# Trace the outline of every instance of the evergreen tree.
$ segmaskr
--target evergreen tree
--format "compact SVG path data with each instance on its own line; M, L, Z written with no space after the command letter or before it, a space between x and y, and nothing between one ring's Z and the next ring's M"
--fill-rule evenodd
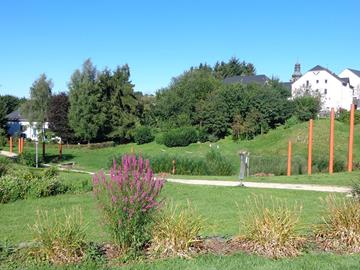
M89 143L100 135L99 132L103 126L106 120L106 116L102 110L103 105L101 93L97 86L97 71L89 58L83 63L82 70L76 70L71 77L69 85L69 100L70 104L69 115L69 122L70 126L74 131L76 136Z

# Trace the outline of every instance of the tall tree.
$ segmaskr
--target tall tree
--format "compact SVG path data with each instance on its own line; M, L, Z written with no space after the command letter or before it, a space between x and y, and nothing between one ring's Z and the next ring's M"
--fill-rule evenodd
M19 98L15 96L9 95L3 95L5 96L0 96L0 101L3 102L3 106L5 106L6 115L7 114L8 114L19 108L19 106L25 102L27 100L24 98Z
M250 63L246 63L245 61L241 61L237 58L235 57L231 57L227 63L222 61L223 62L217 62L214 67L214 72L216 77L220 79L224 79L224 78L233 76L242 75L255 75L256 71L254 65Z
M103 113L102 108L103 105L101 93L97 86L97 71L89 58L83 63L82 70L76 70L71 77L69 85L69 100L70 104L69 115L69 122L70 126L74 131L76 136L89 143L98 137L100 131L106 120L106 114Z
M64 92L60 93L52 96L50 101L48 117L50 131L51 129L57 136L61 137L62 141L67 142L73 140L74 136L73 131L69 125L68 114L70 105L68 95Z

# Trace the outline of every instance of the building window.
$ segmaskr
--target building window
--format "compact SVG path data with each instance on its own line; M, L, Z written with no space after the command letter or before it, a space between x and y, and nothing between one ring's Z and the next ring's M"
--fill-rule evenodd
M324 93L326 96L327 92L327 89L324 89Z
M327 79L325 79L325 83L327 83Z
M319 80L316 80L316 83L319 83Z

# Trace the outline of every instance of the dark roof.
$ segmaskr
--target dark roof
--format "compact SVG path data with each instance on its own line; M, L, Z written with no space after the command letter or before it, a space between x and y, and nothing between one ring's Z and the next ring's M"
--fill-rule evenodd
M360 71L358 70L356 70L348 68L348 70L352 71L353 73L359 77L360 77Z
M237 83L248 84L255 83L262 84L266 84L270 79L265 75L251 75L249 76L234 76L225 78L223 81L226 84L232 84Z
M14 111L7 115L6 118L9 121L21 121L26 119L22 117L19 110L15 110L17 111Z
M330 70L319 65L318 65L308 71L325 71L329 73L344 84L348 84L349 82L349 78L340 78L339 76L332 72Z

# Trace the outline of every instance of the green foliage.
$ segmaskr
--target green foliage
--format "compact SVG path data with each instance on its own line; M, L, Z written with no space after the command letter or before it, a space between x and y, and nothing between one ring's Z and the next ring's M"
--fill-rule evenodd
M68 116L70 104L68 95L66 93L62 92L51 97L49 107L48 118L49 126L50 130L54 132L56 136L59 136L63 142L69 142L74 140L74 133L69 126L69 121Z
M33 235L34 241L38 245L31 248L29 254L38 260L43 262L43 261L58 265L78 263L83 260L85 256L86 244L85 240L86 238L86 226L83 221L81 209L76 209L74 207L71 213L67 214L65 210L61 213L54 211L53 215L50 218L47 211L37 212L37 219L35 224L31 228Z
M6 133L4 129L0 128L0 147L4 147L7 143L7 137Z
M22 103L23 103L27 100L24 98L19 98L15 96L11 95L5 95L1 96L0 94L0 109L2 106L5 110L5 115L9 114L14 111L18 109Z
M310 96L304 95L306 96L302 96L294 98L293 102L294 108L293 116L297 117L300 121L307 121L310 119L316 119L317 116L321 108L321 101L320 97L316 97Z
M81 72L77 70L73 73L69 87L69 99L70 103L69 116L70 127L75 131L75 133L81 140L89 142L92 140L104 140L108 138L118 142L127 142L133 139L131 132L134 128L139 116L140 104L135 95L133 89L134 85L130 82L130 68L126 65L116 68L113 72L107 69L99 73L89 59L84 62Z
M352 189L351 192L354 198L360 201L360 179L356 179L356 181L354 181L352 185Z
M19 164L31 167L35 167L36 165L36 158L34 154L30 152L24 152L18 156L16 160Z
M298 224L302 207L295 207L292 209L288 207L285 201L277 200L273 200L270 202L265 202L263 198L254 196L254 199L249 199L246 203L246 208L248 211L245 217L240 216L242 225L245 230L244 235L240 236L240 241L243 241L246 249L257 254L273 258L292 257L300 254L300 249L303 244L303 240L298 233Z
M333 196L328 196L323 202L324 204L325 212L322 223L315 227L315 235L317 241L323 249L341 252L356 253L360 253L360 201L349 198L345 198L337 199Z
M7 158L3 157L0 157L0 177L6 174L10 168L10 162Z
M286 120L284 125L284 129L287 129L292 127L296 125L301 122L296 116L291 116L290 118Z
M150 164L152 169L155 173L171 173L173 168L173 162L175 159L176 165L176 174L183 175L233 175L236 173L236 169L228 158L223 155L217 150L211 150L203 157L189 157L185 155L156 154L148 155L144 155L144 158L150 160ZM118 164L122 159L122 155L118 155L109 159L108 165L110 168L115 160Z
M171 84L166 88L159 90L156 94L156 98L155 115L160 123L165 123L166 128L183 127L181 126L195 125L200 124L200 120L198 118L198 108L202 101L206 99L209 94L220 86L221 82L215 79L210 70L204 69L194 69L184 73L173 80Z
M47 120L50 100L53 85L51 80L46 78L48 77L44 74L41 74L39 78L33 84L30 89L30 99L26 101L23 105L21 109L21 113L31 122L37 122L39 128L42 128L44 124Z
M246 63L245 61L241 61L235 57L231 57L227 63L226 63L222 61L220 62L216 62L215 66L214 67L214 71L215 77L222 79L226 78L227 77L243 75L255 75L256 71L254 65L250 63Z
M164 134L164 143L167 147L171 147L186 146L192 143L198 142L198 138L196 129L192 127L186 127L182 128L172 129Z
M337 120L344 123L349 123L350 121L350 111L342 109L338 111L340 112L339 113L337 117ZM354 124L356 125L360 123L360 112L359 110L355 110L354 117Z
M57 177L57 173L54 169L50 168L51 169L44 170L42 174L36 174L30 171L26 170L16 170L4 175L0 178L0 203L6 203L28 198L35 198L52 196L68 192L71 188L67 185L61 182Z
M205 129L204 128L200 128L198 131L198 140L202 143L204 143L208 141L209 140L209 136Z
M145 126L142 126L135 129L134 134L134 141L139 145L151 142L153 141L155 137L153 135L150 128Z
M190 257L194 243L199 242L199 235L205 224L204 220L188 202L187 207L180 208L173 203L169 203L159 211L156 215L153 227L151 240L150 253L156 256L165 257L177 256L184 257Z

